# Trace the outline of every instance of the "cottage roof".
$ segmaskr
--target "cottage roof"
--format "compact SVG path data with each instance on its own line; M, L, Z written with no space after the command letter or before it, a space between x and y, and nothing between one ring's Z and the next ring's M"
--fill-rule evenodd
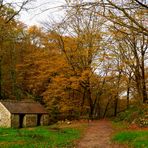
M36 113L40 114L38 113L43 114L47 114L48 112L46 110L40 103L36 102L30 102L14 101L0 101L7 109L10 113L17 113L32 114L38 114Z

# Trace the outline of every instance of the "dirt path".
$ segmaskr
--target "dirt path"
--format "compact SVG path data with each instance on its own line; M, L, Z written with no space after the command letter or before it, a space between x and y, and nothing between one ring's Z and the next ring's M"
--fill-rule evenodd
M115 144L111 144L110 140L111 136L114 131L112 127L110 122L106 120L100 120L98 121L94 121L90 123L89 122L89 126L83 138L81 139L80 140L77 145L76 148L126 148L126 146L117 145Z

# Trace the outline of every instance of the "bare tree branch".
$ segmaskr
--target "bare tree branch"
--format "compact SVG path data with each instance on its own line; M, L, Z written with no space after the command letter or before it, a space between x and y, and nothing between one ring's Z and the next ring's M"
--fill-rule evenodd
M14 17L20 13L23 8L24 10L24 6L28 3L29 3L30 0L25 0L27 1L22 2L22 5L20 7L18 11L17 11L5 22L6 24L10 22Z
M148 9L148 6L145 4L144 4L138 0L135 0L139 5L147 9Z

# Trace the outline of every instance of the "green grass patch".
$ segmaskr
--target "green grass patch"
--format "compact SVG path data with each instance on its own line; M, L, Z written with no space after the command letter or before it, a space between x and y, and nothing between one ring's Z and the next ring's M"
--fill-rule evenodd
M49 148L62 147L67 147L72 145L73 141L79 138L80 136L81 130L74 128L58 128L54 127L47 126L49 127L45 127L27 128L20 129L4 128L0 128L0 147L7 148L35 148L35 147L40 148L51 147Z
M125 145L125 143L129 145L134 147L135 148L148 148L148 131L124 131L119 133L118 133L113 136L113 141L120 143L124 143Z

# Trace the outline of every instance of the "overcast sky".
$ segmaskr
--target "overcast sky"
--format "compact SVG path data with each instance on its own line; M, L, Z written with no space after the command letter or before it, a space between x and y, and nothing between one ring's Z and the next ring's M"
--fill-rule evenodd
M64 14L64 13L58 6L64 5L64 0L34 0L34 2L31 2L31 3L25 7L30 8L32 9L30 9L26 12L27 11L22 11L20 14L20 15L19 19L25 23L26 24L30 26L31 25L40 25L40 22L46 22L49 18L52 19L52 18L56 19L60 19ZM18 1L23 1L21 0L15 0Z

